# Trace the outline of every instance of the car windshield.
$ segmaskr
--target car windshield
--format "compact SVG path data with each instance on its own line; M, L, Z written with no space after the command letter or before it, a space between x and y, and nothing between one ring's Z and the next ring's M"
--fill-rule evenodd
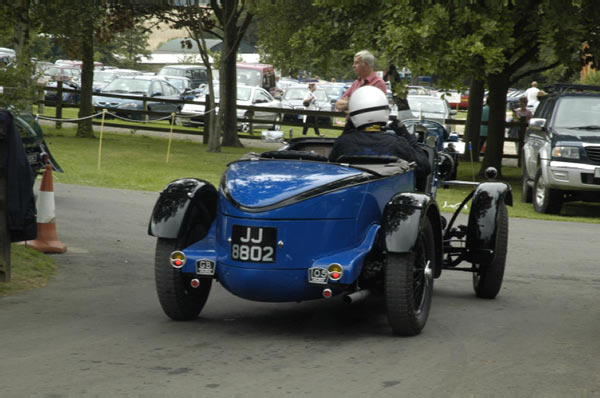
M554 128L569 128L596 127L600 126L600 97L594 96L585 97L581 96L574 96L572 97L565 97L561 99L558 105L554 121Z
M126 79L127 78L117 78L107 85L103 91L130 92L140 92L145 93L149 92L149 89L151 82L150 80Z
M338 86L340 87L334 86L325 86L323 88L328 96L336 97L341 95L343 91L343 86Z
M419 111L435 113L446 113L446 109L443 102L433 97L429 98L415 98L407 97L410 109L414 111Z
M252 93L252 88L243 86L237 86L237 101L249 101L251 97ZM200 93L196 96L202 101L204 101L204 97L208 94L208 84L202 88ZM220 90L219 85L214 84L213 87L215 94L215 98L217 101L220 97Z
M170 83L174 86L181 91L184 91L186 87L185 82L183 79L168 79L169 83Z
M283 98L286 100L303 100L309 90L307 87L298 87L294 88L288 88L285 93ZM328 101L328 97L324 89L318 89L313 93L318 101Z
M95 71L93 77L93 81L98 83L103 82L108 82L112 81L115 77L115 74L110 72Z
M258 87L262 86L262 82L261 75L260 71L252 69L246 69L238 67L237 70L237 80L238 84L243 84L251 86L258 86Z

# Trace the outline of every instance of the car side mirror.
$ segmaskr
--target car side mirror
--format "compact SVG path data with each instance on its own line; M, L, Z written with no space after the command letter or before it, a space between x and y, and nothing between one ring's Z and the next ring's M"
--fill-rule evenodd
M540 129L544 129L546 126L546 119L544 118L531 118L529 122L529 127L532 127Z

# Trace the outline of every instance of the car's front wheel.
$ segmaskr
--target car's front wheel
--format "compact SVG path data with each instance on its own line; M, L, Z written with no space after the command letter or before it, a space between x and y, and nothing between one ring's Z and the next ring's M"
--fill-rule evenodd
M502 284L505 267L507 251L508 233L508 213L505 202L501 201L498 208L498 213L495 228L495 246L492 260L474 264L473 285L477 297L491 299L495 298L499 292Z
M522 167L522 171L521 184L522 190L521 201L525 203L531 203L532 201L532 189L530 185L529 184L529 179L527 174L527 170L525 164L525 159L523 156L521 161Z
M554 214L559 214L563 203L563 198L562 193L558 190L548 188L544 179L541 168L536 173L533 192L533 202L534 210L541 213Z
M172 252L179 249L175 239L158 238L155 253L155 276L156 288L160 304L166 315L175 320L190 320L196 318L204 307L208 297L213 279L200 279L200 285L196 288L191 287L191 278L172 266L169 259Z
M410 253L388 253L385 266L384 285L384 294L387 312L388 320L392 329L395 334L405 336L411 336L419 334L425 325L430 311L433 289L433 271L435 267L435 254L433 228L427 218L423 227L419 234L414 251Z

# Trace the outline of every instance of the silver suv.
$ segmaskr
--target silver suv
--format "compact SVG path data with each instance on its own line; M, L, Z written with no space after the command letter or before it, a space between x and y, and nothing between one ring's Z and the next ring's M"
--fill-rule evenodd
M557 84L548 89L549 93L542 99L528 127L522 151L522 201L533 202L534 209L538 212L559 214L564 201L600 201L600 86L592 86Z

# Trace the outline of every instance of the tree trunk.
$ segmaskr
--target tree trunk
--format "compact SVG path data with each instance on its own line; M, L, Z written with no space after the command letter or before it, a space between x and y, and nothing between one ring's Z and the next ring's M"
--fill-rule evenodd
M220 117L222 118L223 134L222 146L226 146L243 147L237 134L237 79L236 64L237 48L235 48L235 23L229 22L224 28L224 37L221 63L220 84ZM227 2L224 2L223 11L226 20L229 20L228 13L228 7L224 7ZM229 10L232 12L236 10Z
M506 97L509 85L509 77L507 73L502 72L488 76L489 93L488 98L489 111L488 132L485 155L479 175L483 176L486 168L493 167L497 169L499 177L503 176L501 172L503 151L505 130L506 106Z
M479 161L479 145L480 129L482 113L482 107L484 95L484 80L472 79L469 91L469 98L467 118L465 126L464 140L466 144L466 148L463 160L468 161ZM470 143L472 150L468 150Z
M93 41L94 37L92 20L86 25L83 33L81 46L82 50L82 71L81 78L79 118L90 116L92 115L93 72L94 70L94 50ZM79 122L76 137L94 138L94 135L91 117Z
M16 62L22 71L30 71L29 75L23 77L19 85L23 91L28 92L33 83L30 77L34 71L31 64L30 37L30 19L29 14L30 0L18 0L14 6L14 25L13 44L16 54ZM30 112L32 111L32 104L28 104L25 109Z

